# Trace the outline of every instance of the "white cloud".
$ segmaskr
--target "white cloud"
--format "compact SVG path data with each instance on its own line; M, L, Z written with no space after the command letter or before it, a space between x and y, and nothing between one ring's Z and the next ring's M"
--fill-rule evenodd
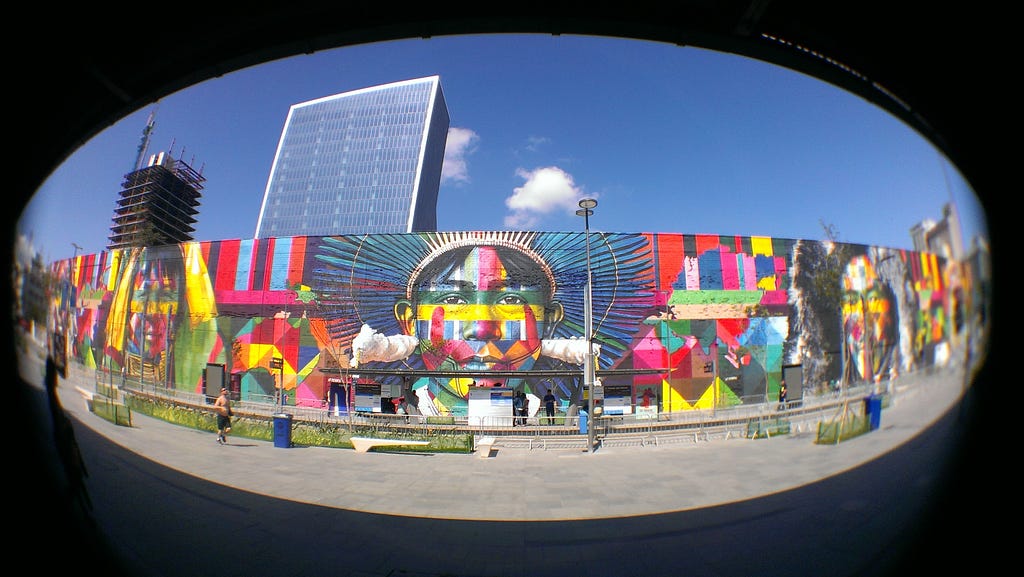
M517 169L516 174L526 181L523 186L515 188L512 195L504 201L511 213L504 218L504 226L515 229L530 229L539 221L540 217L555 211L564 210L572 214L578 207L578 201L583 195L581 189L575 185L573 177L558 167L543 167L535 170Z
M546 137L541 137L531 136L527 138L527 143L524 149L531 152L537 152L541 146L546 144L550 142L550 139Z
M442 183L449 181L462 182L468 182L469 178L466 157L475 151L479 136L470 129L455 127L450 127L447 135L445 153L442 169L441 179Z

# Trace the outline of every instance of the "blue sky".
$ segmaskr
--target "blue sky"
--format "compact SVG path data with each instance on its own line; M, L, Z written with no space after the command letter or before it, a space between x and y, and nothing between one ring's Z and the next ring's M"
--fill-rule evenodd
M81 147L46 181L24 213L18 228L48 260L71 257L76 243L84 254L103 251L123 176L133 169L146 120L155 109L155 128L148 153L169 150L206 176L194 238L201 241L253 237L262 196L289 105L341 92L417 77L439 75L452 121L437 211L439 230L506 230L580 231L584 223L575 213L579 197L594 197L600 202L589 222L592 231L743 235L825 239L824 222L843 241L912 249L909 228L924 219L940 220L944 203L955 201L964 224L965 244L984 231L983 213L970 188L942 155L912 129L872 104L811 77L756 60L695 48L624 39L539 35L481 35L395 41L320 52L247 68L175 93L126 117Z

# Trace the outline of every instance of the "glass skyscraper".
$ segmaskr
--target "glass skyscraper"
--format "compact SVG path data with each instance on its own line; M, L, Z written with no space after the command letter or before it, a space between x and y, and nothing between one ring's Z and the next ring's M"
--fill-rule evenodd
M449 117L438 75L350 91L293 105L289 111L269 177L256 227L255 238L290 236L421 232L436 230L436 206L449 121Z

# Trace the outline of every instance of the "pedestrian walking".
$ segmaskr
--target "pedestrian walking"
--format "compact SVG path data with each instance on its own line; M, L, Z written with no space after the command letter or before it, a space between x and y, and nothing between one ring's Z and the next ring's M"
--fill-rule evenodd
M778 396L779 405L778 409L783 410L787 408L787 399L788 393L786 383L784 379L780 383L779 395Z
M217 442L220 444L227 444L227 435L231 430L231 419L233 412L227 389L222 387L219 395L214 404L214 408L216 412L217 426Z
M549 424L553 424L554 422L556 399L551 389L549 389L543 398L547 420Z

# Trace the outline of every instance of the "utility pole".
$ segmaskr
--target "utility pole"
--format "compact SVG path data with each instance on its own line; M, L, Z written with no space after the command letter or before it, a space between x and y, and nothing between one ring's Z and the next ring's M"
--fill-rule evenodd
M587 430L588 434L588 452L593 453L595 442L595 360L593 352L593 328L592 277L590 247L590 240L589 217L594 214L593 210L598 204L596 200L591 198L585 198L580 200L578 204L580 209L576 211L576 215L584 217L585 227L587 281L585 287L584 304L586 343L587 349L585 358L584 375L584 386L588 394Z

